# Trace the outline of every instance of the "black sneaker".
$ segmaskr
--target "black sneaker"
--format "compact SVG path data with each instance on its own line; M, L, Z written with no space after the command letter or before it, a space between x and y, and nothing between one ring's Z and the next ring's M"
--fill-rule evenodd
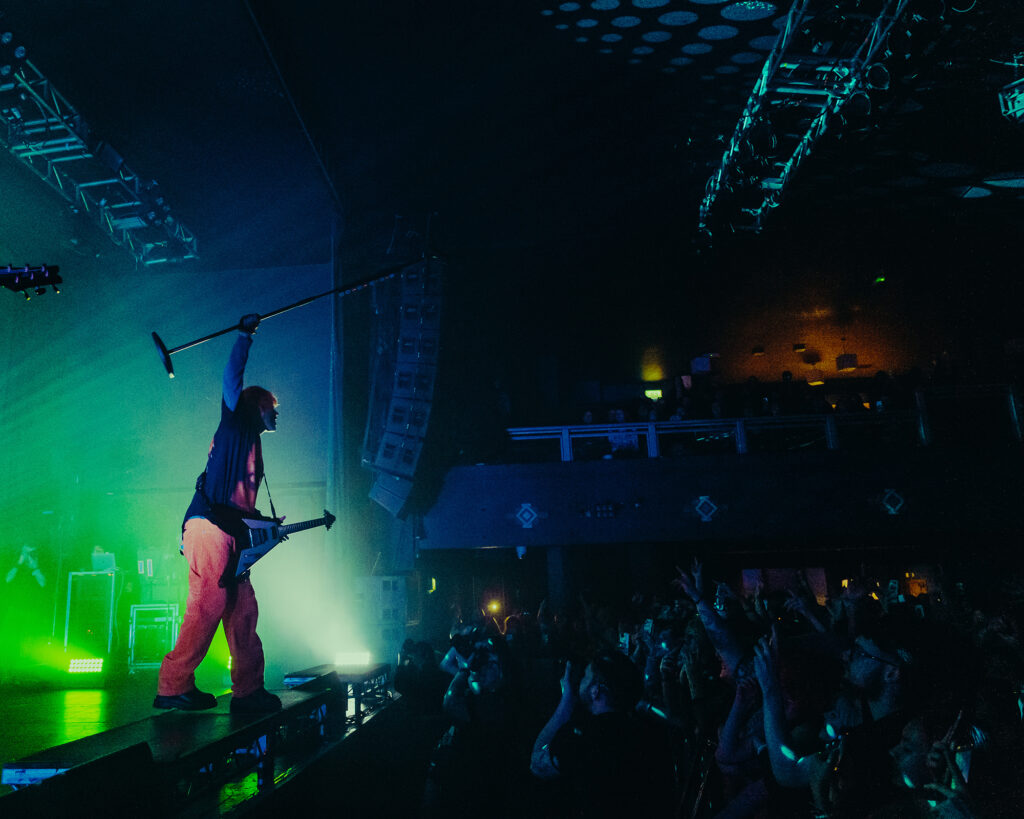
M157 695L154 700L153 707L159 709L175 709L189 711L207 710L216 707L217 703L216 697L211 694L203 692L194 688L192 691L178 695Z
M268 713L280 711L282 707L281 699L264 688L261 688L251 694L243 697L232 697L229 711L233 714L251 714Z

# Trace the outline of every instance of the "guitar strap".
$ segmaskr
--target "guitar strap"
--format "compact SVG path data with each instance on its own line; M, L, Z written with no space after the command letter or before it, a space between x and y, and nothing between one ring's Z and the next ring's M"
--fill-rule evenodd
M266 490L268 501L270 503L271 513L271 517L276 520L277 518L276 512L269 487L269 482L267 481L265 473L264 474L262 480Z

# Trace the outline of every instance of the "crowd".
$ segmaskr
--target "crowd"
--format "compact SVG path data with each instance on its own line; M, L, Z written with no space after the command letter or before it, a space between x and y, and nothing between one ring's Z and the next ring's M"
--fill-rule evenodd
M455 624L444 656L425 643L406 642L394 686L415 711L444 715L447 728L432 755L422 805L423 816L556 817L840 817L880 819L933 816L972 819L1020 815L1024 786L1016 770L1022 758L1024 660L1018 627L1022 598L994 587L973 598L961 583L931 579L927 592L913 597L901 582L852 577L830 593L814 592L801 572L787 588L710 581L697 561L670 581L660 597L635 596L617 606L580 603L570 611L520 612L501 621L483 616Z

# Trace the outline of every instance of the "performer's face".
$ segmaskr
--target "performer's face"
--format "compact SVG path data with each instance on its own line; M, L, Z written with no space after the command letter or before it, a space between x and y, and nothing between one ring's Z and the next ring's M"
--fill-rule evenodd
M276 424L278 413L276 406L269 402L260 406L260 414L266 431L272 431L276 430Z

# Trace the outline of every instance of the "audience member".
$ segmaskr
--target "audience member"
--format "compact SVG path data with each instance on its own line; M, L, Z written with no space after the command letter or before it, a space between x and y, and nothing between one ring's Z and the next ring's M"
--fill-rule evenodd
M403 644L394 676L393 683L395 690L408 700L410 706L415 712L425 714L440 713L443 695L450 680L440 669L437 658L433 649L429 643L424 641L418 642L408 639Z
M561 682L561 698L555 711L538 735L534 744L530 767L534 775L545 780L562 779L567 785L567 815L584 817L639 816L668 816L673 800L673 779L667 738L656 730L656 726L642 721L635 711L643 688L640 673L630 660L618 651L604 651L592 658L576 688L571 662L567 663Z

